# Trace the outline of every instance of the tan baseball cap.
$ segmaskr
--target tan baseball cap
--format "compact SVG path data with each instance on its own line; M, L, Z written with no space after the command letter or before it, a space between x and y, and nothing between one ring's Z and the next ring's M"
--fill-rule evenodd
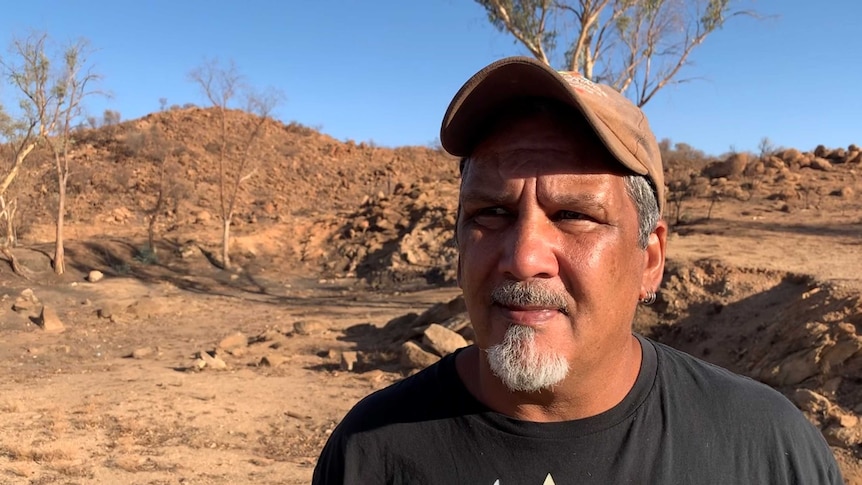
M571 106L581 113L613 156L633 172L647 176L653 184L661 212L664 208L664 176L659 148L644 113L623 95L609 86L594 83L575 72L558 72L540 61L526 57L510 57L494 62L481 70L468 80L451 101L442 123L440 138L443 148L452 155L462 157L469 155L477 142L477 138L488 123L488 118L503 104L517 98L528 97L550 98Z

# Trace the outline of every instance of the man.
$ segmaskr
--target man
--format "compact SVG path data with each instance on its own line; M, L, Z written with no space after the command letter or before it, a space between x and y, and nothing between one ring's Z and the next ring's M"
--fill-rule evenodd
M313 483L462 484L826 484L843 483L836 464L820 433L783 396L765 386L631 333L636 306L653 302L664 268L667 226L660 218L664 196L663 173L658 148L643 113L617 92L570 73L558 73L529 58L509 58L490 65L472 77L456 95L443 120L440 140L449 153L464 157L456 238L459 246L458 279L476 335L476 344L443 359L438 364L360 401L335 430L316 465Z

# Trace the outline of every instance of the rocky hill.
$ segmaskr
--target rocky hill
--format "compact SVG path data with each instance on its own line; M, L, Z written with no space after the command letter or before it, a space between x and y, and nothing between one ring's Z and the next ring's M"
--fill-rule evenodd
M238 253L268 251L275 267L304 267L325 277L357 277L377 287L422 283L450 283L454 280L455 248L452 239L457 192L457 161L441 151L425 147L384 148L365 143L343 142L304 126L269 120L257 146L251 153L248 171L254 174L242 184L234 222ZM220 236L217 150L219 127L215 110L191 108L158 113L113 126L81 131L72 155L73 171L69 185L67 223L80 229L74 234L143 236L149 211L154 207L160 170L145 141L154 128L161 134L160 144L172 148L168 175L173 183L177 200L160 214L159 236L178 245L191 241L202 246L215 246ZM854 211L860 187L857 174L862 168L862 150L854 145L832 149L820 146L811 151L786 149L760 157L740 152L704 165L677 160L666 169L668 192L667 219L682 232L687 224L712 217L713 207L735 202L789 214L814 208L836 212ZM55 183L52 162L45 152L38 152L10 192L22 199L22 243L51 240ZM247 113L232 110L227 117L229 131L240 134L257 120ZM273 241L265 245L253 235L267 233ZM696 209L699 201L709 203L706 210Z
M153 207L159 175L158 164L144 141L154 129L159 132L161 148L170 152L168 175L179 185L180 199L177 209L164 214L167 226L187 224L199 218L202 211L215 218L219 211L217 147L220 141L218 115L213 109L188 108L156 113L117 125L79 131L71 156L72 173L69 182L68 214L72 222L89 223L116 216L134 219ZM457 161L438 150L422 147L383 148L367 143L342 142L305 126L268 120L262 136L249 154L248 172L253 174L241 187L236 217L239 222L260 219L285 220L295 215L355 210L365 197L392 193L399 184L403 186L420 181L454 180L457 172ZM11 189L10 195L16 195L27 208L25 225L49 223L53 219L56 185L53 162L46 151L37 150L28 161L28 166ZM226 118L230 134L248 132L257 118L242 111L229 111Z

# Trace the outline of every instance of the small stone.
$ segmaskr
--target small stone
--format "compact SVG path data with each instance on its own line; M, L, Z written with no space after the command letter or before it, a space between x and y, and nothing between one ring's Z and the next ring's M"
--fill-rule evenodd
M800 409L815 414L824 413L833 407L832 403L824 396L808 389L796 389L794 393L790 396L791 401Z
M106 303L101 306L97 311L97 315L101 318L108 319L112 319L118 311L117 305L110 303Z
M228 349L224 351L226 352L234 357L240 358L246 354L246 347L236 347L238 348Z
M401 347L401 353L400 362L403 367L414 369L427 367L439 361L440 357L424 350L416 343L412 341L406 341Z
M431 324L423 333L423 344L430 348L440 355L443 356L450 354L460 348L465 347L469 344L461 335L438 324Z
M131 353L131 357L135 359L142 359L148 357L153 354L153 349L150 347L144 347L135 350Z
M280 354L272 353L266 355L262 357L259 363L260 366L272 367L274 368L279 366L288 360L287 358Z
M193 363L192 368L199 370L200 370L204 369L207 365L206 361L205 361L201 358L197 358Z
M43 306L41 314L39 318L39 325L46 333L60 333L65 330L65 326L59 318L56 312L53 308L47 306Z
M353 371L356 363L358 362L358 357L357 352L353 351L346 351L342 352L341 359L341 369L347 371Z
M827 159L818 157L813 160L812 161L809 167L816 170L826 171L830 171L833 167L831 162Z
M87 280L92 283L96 283L104 278L104 274L100 271L96 270L91 270L87 276Z
M199 352L199 357L205 362L206 366L216 370L223 370L227 368L227 365L220 357L211 355L205 351Z
M859 417L851 412L848 412L838 406L833 406L827 410L825 414L829 422L836 424L843 428L852 428L857 426L860 421Z
M848 448L852 448L861 443L862 441L862 434L858 428L845 428L838 425L833 425L823 430L823 435L829 445L839 447Z
M12 310L20 313L24 313L32 311L37 305L33 302L29 300L19 297L12 306Z
M320 321L310 320L305 321L294 322L294 329L295 333L302 335L309 336L307 335L321 334L327 330L327 326L324 322Z
M236 348L245 347L248 345L248 339L242 332L237 332L222 339L218 344L218 348L226 350L231 350Z
M212 219L212 214L205 210L202 210L197 212L195 222L198 223L206 223L211 221Z

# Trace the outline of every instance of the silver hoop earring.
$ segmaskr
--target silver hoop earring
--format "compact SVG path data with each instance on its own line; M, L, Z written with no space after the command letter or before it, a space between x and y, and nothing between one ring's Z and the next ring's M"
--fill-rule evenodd
M651 305L656 302L657 297L656 293L653 291L648 291L646 296L643 298L639 299L639 303L645 306L647 306Z

